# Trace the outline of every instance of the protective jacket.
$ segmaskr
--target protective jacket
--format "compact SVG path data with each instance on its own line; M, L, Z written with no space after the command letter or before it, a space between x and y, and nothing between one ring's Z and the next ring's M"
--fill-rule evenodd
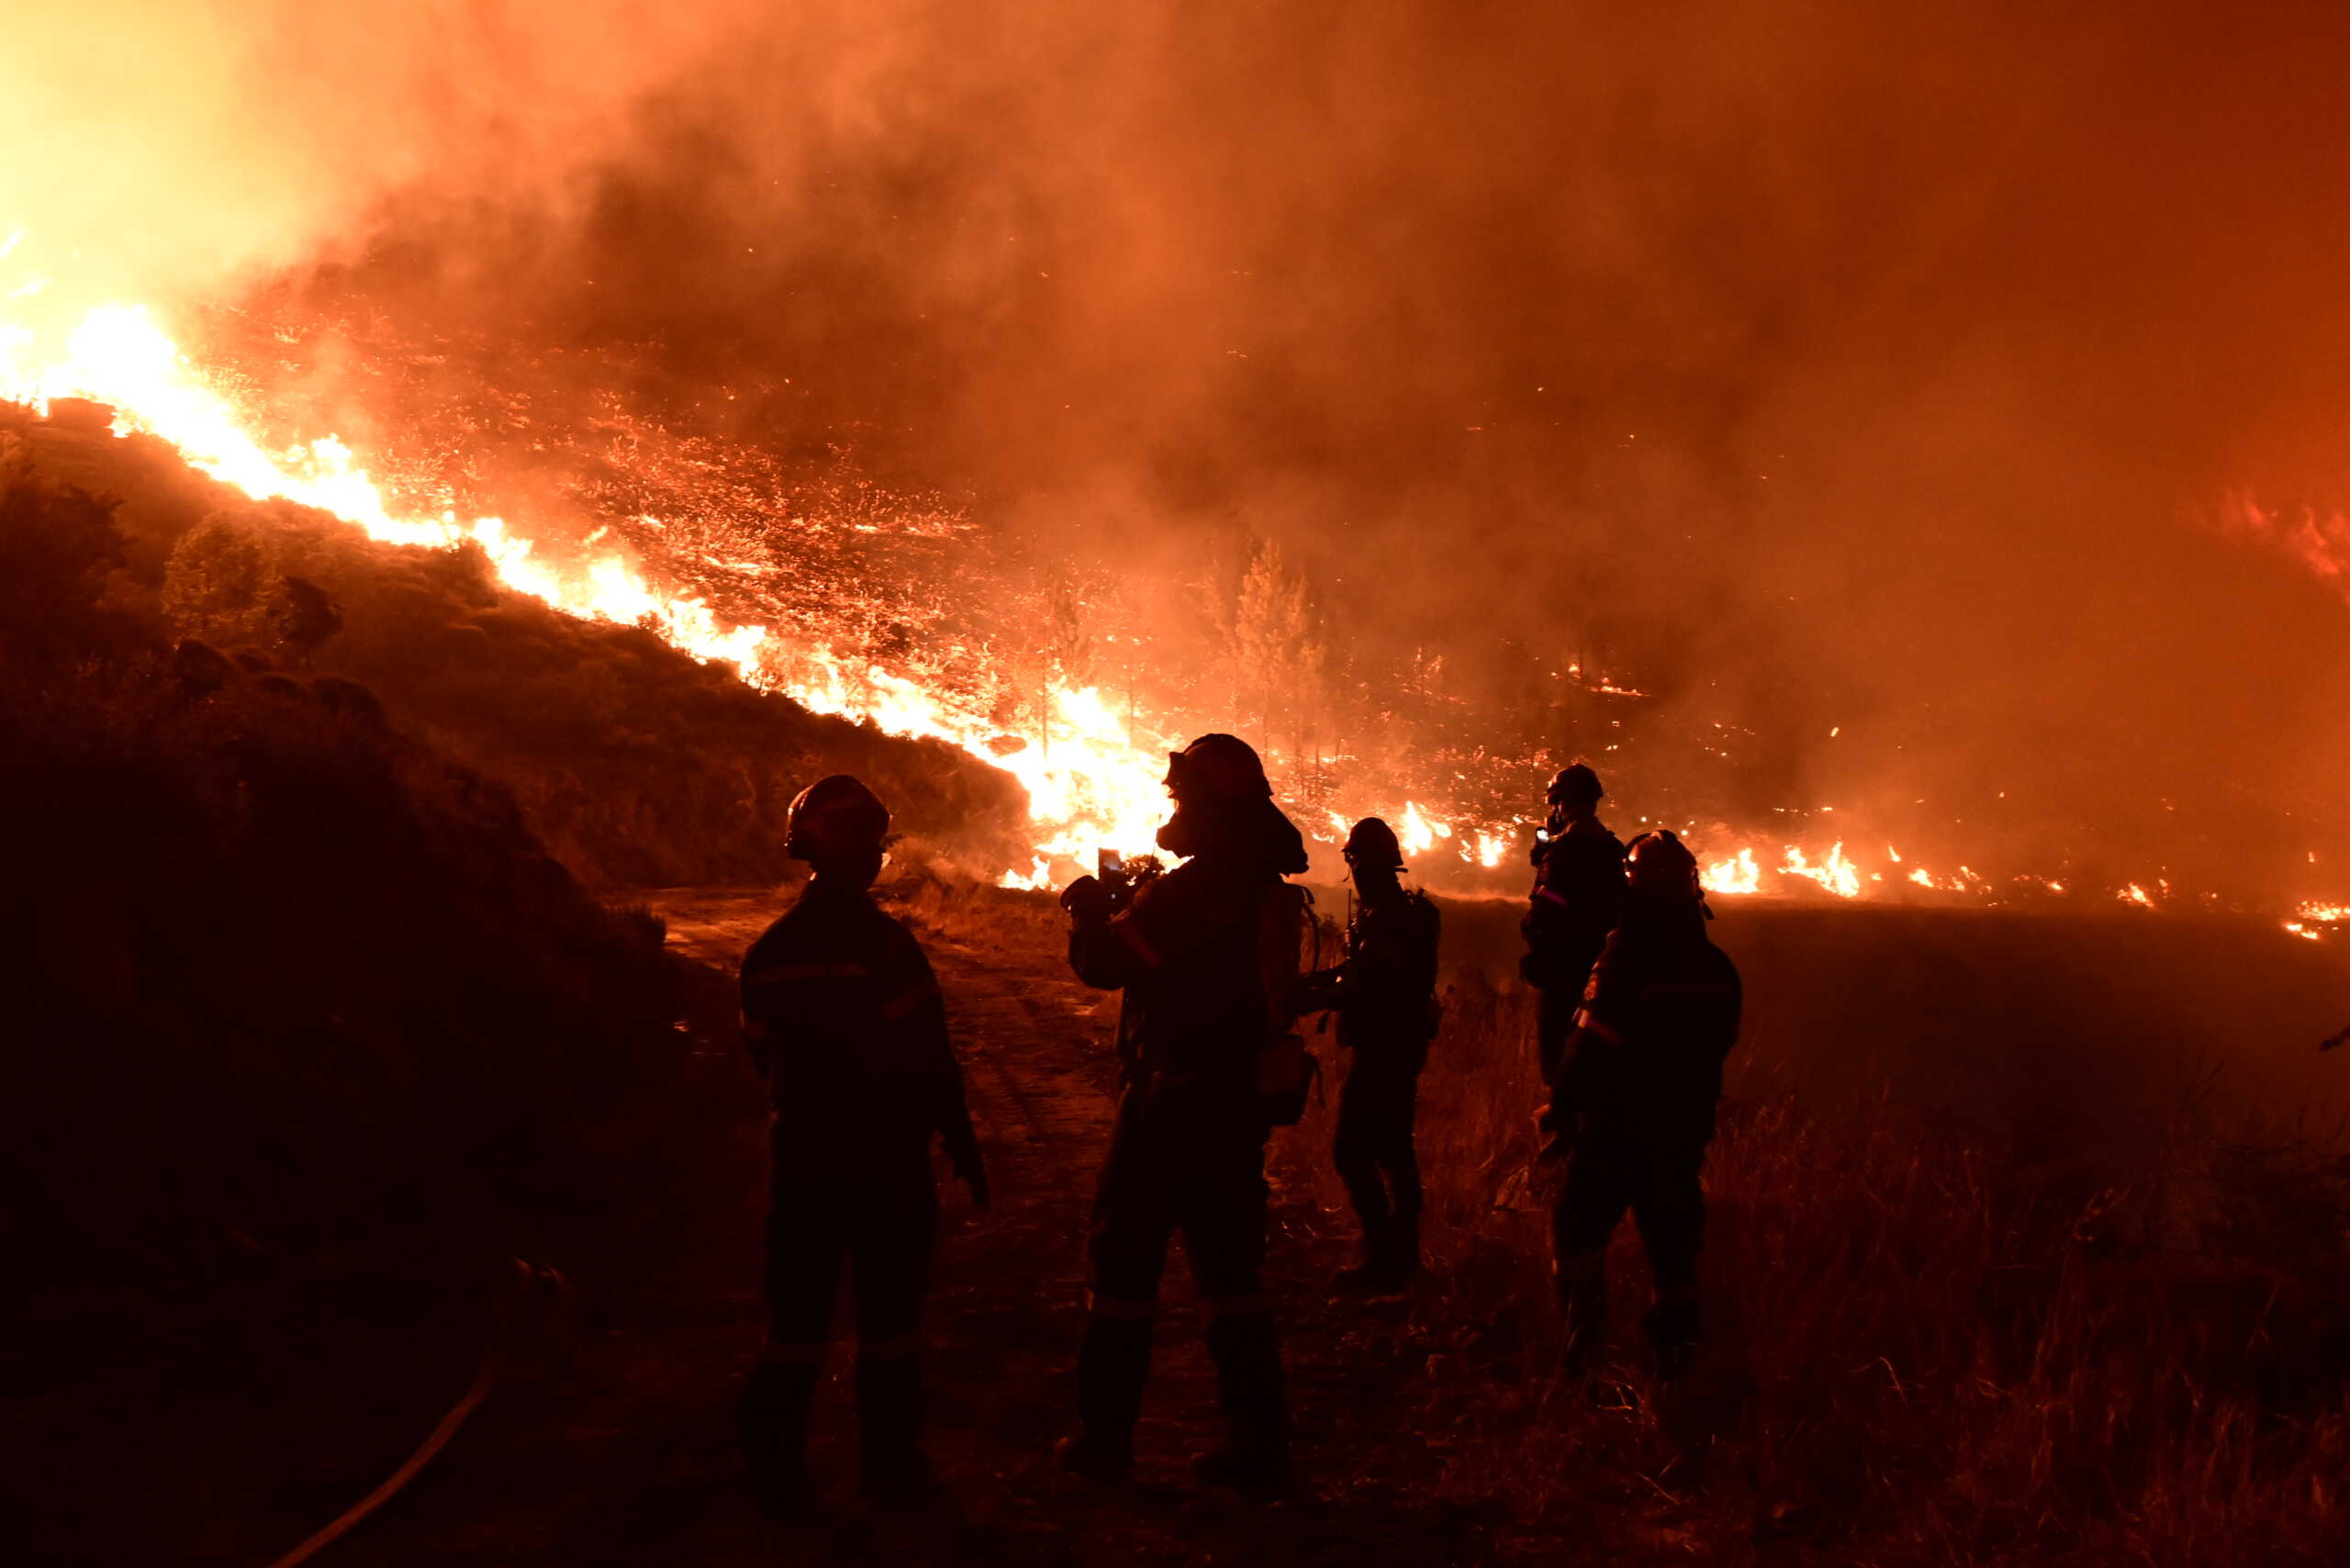
M1348 921L1344 962L1311 978L1310 988L1317 1002L1336 1008L1339 1043L1351 1051L1423 1049L1436 1029L1435 996L1441 921L1437 906L1421 892L1400 889L1358 903Z
M1068 956L1077 976L1090 986L1124 991L1120 1036L1126 1082L1096 1191L1089 1234L1089 1315L1078 1372L1085 1451L1110 1456L1113 1468L1127 1460L1149 1362L1150 1325L1169 1243L1179 1232L1209 1316L1208 1340L1235 1454L1269 1468L1287 1462L1286 1398L1275 1329L1260 1289L1268 1203L1262 1159L1271 1121L1259 1089L1260 1058L1296 984L1294 935L1277 994L1268 936L1286 902L1281 868L1304 864L1303 841L1270 804L1222 824L1178 868L1142 885L1125 909L1110 919L1090 900L1074 905Z
M1538 846L1536 879L1521 929L1528 946L1523 971L1529 984L1579 992L1616 924L1625 888L1624 846L1619 839L1594 818L1572 820L1558 837Z
M959 1068L949 1043L942 1000L927 958L909 931L879 909L866 891L818 878L750 949L742 967L742 1002L747 1042L769 1086L778 1161L845 1184L899 1176L929 1184L928 1148L938 1136L958 1171L971 1168L978 1153Z
M1655 909L1633 899L1592 972L1568 1047L1551 1081L1553 1111L1621 1128L1631 1135L1702 1148L1712 1136L1725 1059L1737 1040L1741 1007L1740 978L1733 962L1708 940L1697 910Z
M1127 908L1109 921L1078 919L1069 930L1069 957L1073 971L1088 986L1123 991L1119 1044L1130 1081L1149 1105L1172 1101L1255 1107L1258 1058L1271 1023L1261 966L1261 923L1282 880L1270 867L1249 856L1217 854L1198 857L1142 885Z

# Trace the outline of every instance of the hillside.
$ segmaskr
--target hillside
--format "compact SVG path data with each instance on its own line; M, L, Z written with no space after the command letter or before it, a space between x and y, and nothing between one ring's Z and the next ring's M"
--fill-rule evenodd
M795 790L827 770L857 772L894 803L901 833L989 872L1024 860L1024 799L1009 777L942 743L903 740L744 688L727 666L703 666L641 629L578 620L496 585L478 549L426 550L380 544L328 514L285 503L258 503L193 471L163 442L106 434L104 410L66 403L50 420L0 405L0 429L20 466L109 501L119 548L94 580L94 599L126 633L160 646L191 636L249 662L364 684L395 723L505 786L536 836L575 873L599 885L632 886L769 879L781 873L781 810Z

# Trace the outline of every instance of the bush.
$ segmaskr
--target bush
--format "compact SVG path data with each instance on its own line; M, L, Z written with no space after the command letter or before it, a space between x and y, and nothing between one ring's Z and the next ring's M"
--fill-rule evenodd
M0 995L11 1029L0 1067L0 1308L20 1367L72 1359L93 1340L169 1333L190 1316L190 1282L238 1247L330 1270L443 1271L476 1280L480 1257L511 1251L579 1266L620 1244L676 1160L650 1114L684 1083L678 978L655 922L607 913L536 840L509 791L387 725L374 695L353 682L250 674L196 643L169 655L121 618L64 666L11 662L0 674L0 812L10 873L0 891ZM79 581L85 615L104 561L105 510L81 492L17 481L0 508L0 543L54 535L80 543L49 553L52 582ZM251 586L253 551L223 524L191 558L230 566L206 580Z
M163 613L181 636L234 646L272 644L285 610L282 578L272 567L268 548L260 535L226 515L214 514L182 537L171 554L162 587L161 603Z

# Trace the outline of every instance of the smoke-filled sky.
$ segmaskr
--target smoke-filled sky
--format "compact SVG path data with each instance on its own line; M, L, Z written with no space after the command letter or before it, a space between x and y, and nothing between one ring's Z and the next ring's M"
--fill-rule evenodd
M1599 639L1638 652L1657 684L1731 693L1753 723L1901 725L1917 777L1852 778L1822 750L1819 787L1897 793L1950 773L2088 801L2115 780L2191 809L2222 785L2304 807L2333 798L2350 750L2350 606L2282 552L2218 527L2228 497L2350 501L2350 149L2339 85L2350 27L2331 6L1781 4L1169 4L525 0L109 4L18 17L0 68L0 233L15 223L60 289L184 299L321 263L422 329L495 326L518 342L656 342L670 376L748 388L728 416L764 440L849 433L885 471L964 491L1033 533L1177 560L1236 524L1288 542L1367 638L1479 650L1494 637Z

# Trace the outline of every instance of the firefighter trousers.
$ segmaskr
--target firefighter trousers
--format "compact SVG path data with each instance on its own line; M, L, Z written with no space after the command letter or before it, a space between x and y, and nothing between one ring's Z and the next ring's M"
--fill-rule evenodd
M1362 1224L1367 1246L1376 1261L1392 1260L1406 1267L1416 1260L1422 1188L1414 1137L1418 1078L1425 1063L1425 1047L1416 1042L1356 1046L1340 1094L1332 1151L1334 1166Z
M746 1403L745 1422L755 1417L769 1465L796 1470L804 1448L805 1426L831 1330L834 1302L845 1272L853 1294L857 1343L856 1379L864 1464L869 1484L899 1482L921 1468L918 1441L923 1405L918 1327L936 1222L936 1201L926 1162L918 1171L865 1172L789 1159L778 1148L767 1234L766 1288L769 1336Z
M1089 1442L1115 1452L1128 1447L1147 1375L1152 1321L1169 1246L1180 1232L1209 1321L1207 1338L1217 1369L1220 1401L1236 1449L1269 1455L1287 1450L1286 1397L1278 1341L1261 1284L1267 1205L1263 1162L1267 1129L1253 1103L1153 1106L1143 1090L1132 1088L1125 1098L1096 1193L1089 1236L1090 1315L1080 1359L1080 1416Z
M1684 1356L1698 1332L1698 1265L1706 1216L1701 1175L1707 1138L1587 1119L1572 1141L1566 1178L1552 1215L1556 1278L1572 1326L1579 1331L1605 1327L1605 1256L1610 1238L1628 1210L1634 1215L1651 1264L1657 1301L1647 1323L1662 1357Z

